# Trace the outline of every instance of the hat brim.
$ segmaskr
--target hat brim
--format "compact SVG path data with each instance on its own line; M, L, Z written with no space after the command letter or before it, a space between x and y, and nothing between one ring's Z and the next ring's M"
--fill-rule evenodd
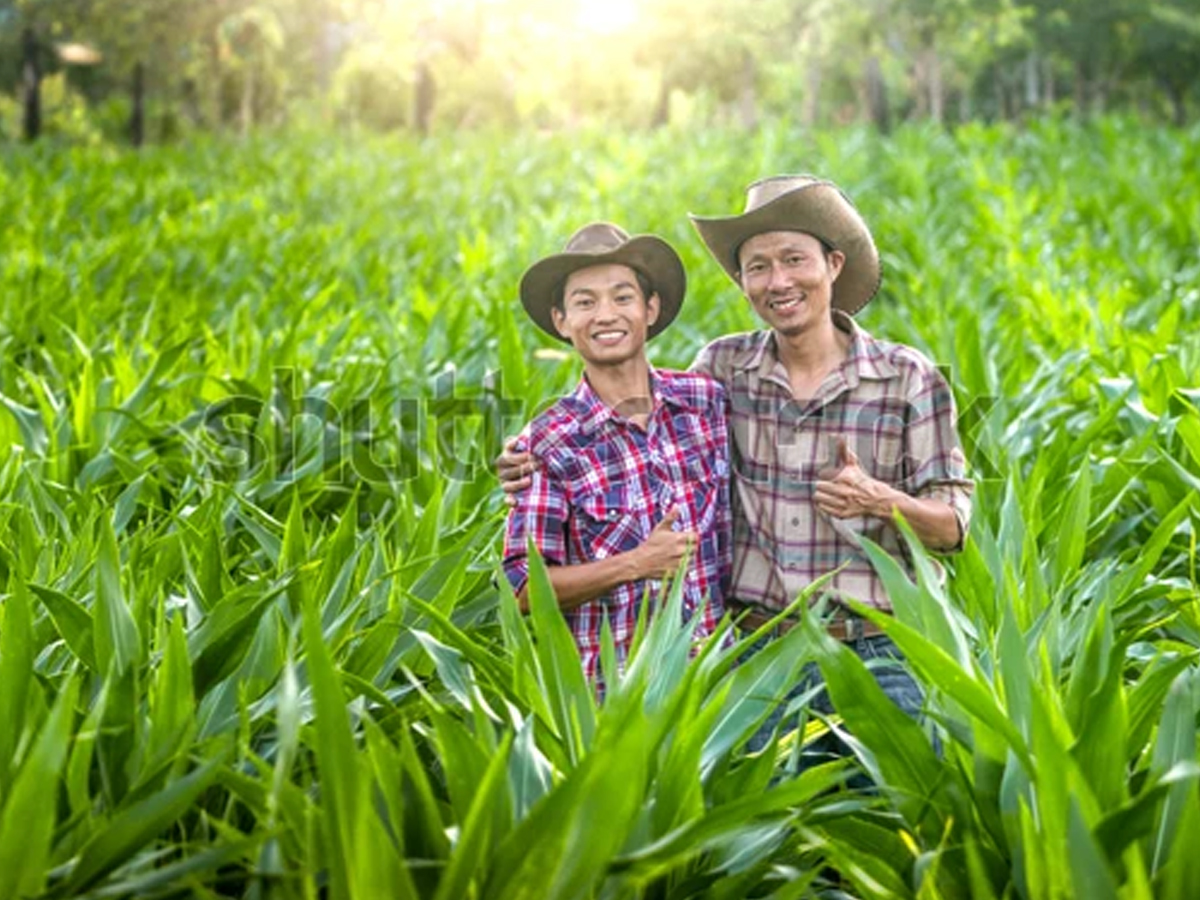
M525 311L539 328L560 341L569 342L557 331L551 314L556 298L568 277L578 270L592 266L615 263L625 265L639 272L648 279L659 298L659 314L653 325L649 327L647 338L652 338L667 328L677 316L686 293L686 273L680 257L667 242L653 235L637 235L615 249L604 253L561 253L540 260L526 271L520 282L520 298Z
M866 224L845 195L831 182L819 182L789 191L749 212L731 217L689 217L711 254L740 288L738 254L743 243L755 235L780 231L795 231L811 234L844 254L845 263L833 286L832 307L855 314L875 296L881 282L881 268L877 248Z

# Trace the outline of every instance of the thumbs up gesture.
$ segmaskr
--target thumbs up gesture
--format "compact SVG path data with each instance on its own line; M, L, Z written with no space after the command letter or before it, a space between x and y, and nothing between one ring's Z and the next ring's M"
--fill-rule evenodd
M637 579L652 578L661 578L674 573L682 560L695 544L697 539L696 532L689 530L674 530L681 514L677 507L672 506L653 529L648 537L633 553L638 571Z
M814 501L819 509L831 516L841 519L867 515L886 517L891 515L893 488L869 476L863 469L857 456L844 435L837 439L836 470L817 481L814 493Z

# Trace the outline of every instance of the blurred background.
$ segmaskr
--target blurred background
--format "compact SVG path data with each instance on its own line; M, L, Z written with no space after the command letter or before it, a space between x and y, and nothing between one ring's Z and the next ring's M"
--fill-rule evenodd
M1085 117L1109 111L1130 111L1152 122L1186 124L1200 103L1200 4L1193 0L788 0L264 0L0 0L0 139L51 133L80 141L117 140L169 142L195 130L248 133L258 130L315 126L415 132L496 129L557 130L596 124L627 128L723 126L751 128L765 119L782 117L807 128L868 122L885 132L903 121L1012 120L1052 111Z

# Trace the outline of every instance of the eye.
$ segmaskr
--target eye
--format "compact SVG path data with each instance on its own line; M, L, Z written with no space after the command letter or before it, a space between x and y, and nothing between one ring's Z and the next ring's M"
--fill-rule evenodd
M794 254L787 257L786 262L789 266L798 266L804 263L805 259L804 255Z
M622 304L632 303L635 299L634 295L628 293L624 293L616 296L616 302Z

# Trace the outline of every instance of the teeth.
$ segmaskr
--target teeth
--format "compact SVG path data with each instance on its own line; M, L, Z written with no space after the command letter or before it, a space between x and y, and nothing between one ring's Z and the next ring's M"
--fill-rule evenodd
M800 301L798 298L789 300L775 301L771 303L771 308L775 310L790 308L799 305Z
M603 340L616 339L624 336L624 331L611 331L609 332L603 332L597 333L593 336L599 340Z

